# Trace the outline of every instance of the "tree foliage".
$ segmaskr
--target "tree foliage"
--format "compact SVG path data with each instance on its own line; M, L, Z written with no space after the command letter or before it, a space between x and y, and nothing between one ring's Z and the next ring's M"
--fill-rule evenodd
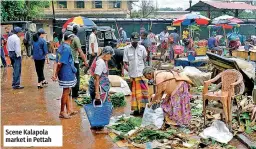
M140 9L138 10L132 11L132 13L131 17L134 18L138 18L143 17L141 18L146 18L153 14L154 14L157 9L156 7L158 6L155 5L155 1L153 0L143 0L137 5L136 6Z
M183 8L180 7L176 8L164 7L166 8L159 8L159 11L183 11Z
M2 0L1 3L1 21L15 21L30 20L42 17L43 15L43 8L49 6L49 1L37 1L21 0L17 1L11 0L13 1L7 0Z
M141 13L143 18L149 17L148 16L152 13L154 13L155 9L155 8L154 4L152 0L145 0L141 1Z

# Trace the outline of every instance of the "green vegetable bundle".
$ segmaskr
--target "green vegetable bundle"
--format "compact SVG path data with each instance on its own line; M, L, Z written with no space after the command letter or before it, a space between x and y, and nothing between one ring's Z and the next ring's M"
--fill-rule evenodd
M161 140L171 138L169 137L177 131L173 130L161 131L159 130L145 129L141 131L133 138L131 140L136 143L141 144L148 142L150 142L154 140Z
M91 100L89 96L87 96L83 97L83 98L79 100L80 99L76 99L75 102L76 102L78 106L83 106L83 105L91 103Z
M123 93L116 93L112 95L111 94L110 99L114 108L118 107L122 107L126 105L125 96Z
M135 128L140 126L142 121L142 119L137 117L133 117L126 119L123 117L118 121L117 122L118 124L111 126L109 127L117 131L119 131L125 134L132 130L136 129Z

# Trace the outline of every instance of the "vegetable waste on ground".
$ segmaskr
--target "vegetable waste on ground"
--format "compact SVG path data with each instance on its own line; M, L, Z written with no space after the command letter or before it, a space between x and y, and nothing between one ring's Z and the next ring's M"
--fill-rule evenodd
M125 96L123 93L116 93L112 95L111 94L110 99L114 108L118 107L122 107L126 105Z
M168 130L164 131L158 130L147 129L143 129L143 130L138 133L137 133L135 137L131 138L131 141L139 144L143 144L147 142L150 142L155 140L159 140L168 139L172 134L176 133L176 130Z
M142 120L142 118L137 117L133 117L127 118L121 117L116 123L116 124L109 127L110 128L120 132L124 134L128 133L129 131L133 130L137 127L140 127Z
M86 104L90 104L91 102L91 101L90 97L86 95L85 97L78 98L75 100L74 100L77 104L78 106L82 106Z

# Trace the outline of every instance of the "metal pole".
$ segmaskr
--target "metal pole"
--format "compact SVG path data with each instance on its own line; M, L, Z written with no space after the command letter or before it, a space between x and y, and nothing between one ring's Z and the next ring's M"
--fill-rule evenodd
M53 25L53 32L55 32L55 24L56 22L55 17L55 13L54 4L53 0L52 0L52 4L53 18L53 23L52 21Z
M192 4L192 0L189 0L190 6L190 14L192 12L191 8Z

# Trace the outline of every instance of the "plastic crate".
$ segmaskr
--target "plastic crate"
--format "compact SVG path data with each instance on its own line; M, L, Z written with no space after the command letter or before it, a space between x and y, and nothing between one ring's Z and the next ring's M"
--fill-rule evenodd
M90 123L91 127L101 127L109 124L112 113L112 111L113 107L111 102L107 101L105 101L105 102L100 105L102 106L95 106L94 101L93 103L84 105L84 108L86 112L88 119Z
M205 56L207 51L207 47L199 47L195 49L197 57L198 56Z

